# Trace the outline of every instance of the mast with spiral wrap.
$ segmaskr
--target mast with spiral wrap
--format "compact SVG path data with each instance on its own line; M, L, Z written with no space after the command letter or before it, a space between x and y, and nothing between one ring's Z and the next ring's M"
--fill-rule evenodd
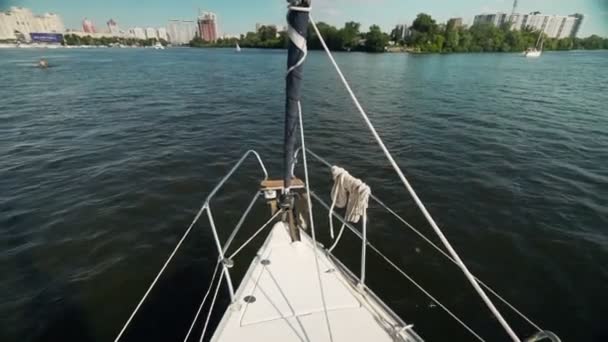
M302 64L305 58L307 52L306 43L307 32L309 21L309 14L307 10L310 8L310 0L290 0L289 3L290 10L287 17L288 25L288 36L289 38L286 83L286 98L285 115L284 138L284 178L285 195L289 193L295 160L296 131L298 120L300 101L302 75L303 71Z

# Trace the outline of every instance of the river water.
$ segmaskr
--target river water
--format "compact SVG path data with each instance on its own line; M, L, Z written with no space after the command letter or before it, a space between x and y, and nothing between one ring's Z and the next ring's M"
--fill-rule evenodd
M247 149L257 149L273 177L280 176L286 54L282 51L245 50L237 55L232 49L102 50L0 50L0 341L112 341L212 188ZM335 56L384 140L429 209L472 271L538 324L559 334L564 341L607 341L608 334L608 52L546 52L534 61L515 54L420 55L339 53ZM367 181L374 193L425 234L437 240L375 144L324 55L313 51L305 64L303 107L307 147ZM509 340L457 268L395 219L373 204L369 212L369 239L489 342ZM199 222L126 333L125 341L174 341L183 339L208 284L217 254L208 223ZM474 339L411 284L370 253L367 278L369 286L428 341L464 341ZM212 202L222 240L226 238L256 189L262 172L249 160ZM330 175L323 165L311 160L311 187L324 198L329 198ZM359 263L358 242L347 234L336 253L356 271ZM242 243L268 216L268 208L259 201L237 240ZM502 305L497 305L521 336L530 336L535 329ZM248 248L236 261L234 276L239 281L256 249ZM327 212L317 205L315 210L318 233L327 244ZM52 67L45 71L33 67L40 57L46 57ZM223 311L228 300L225 288L218 303Z

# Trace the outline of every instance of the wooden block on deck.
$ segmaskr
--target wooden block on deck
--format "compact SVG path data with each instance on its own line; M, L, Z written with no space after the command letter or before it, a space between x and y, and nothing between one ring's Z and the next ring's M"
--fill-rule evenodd
M261 186L262 190L280 190L284 188L284 182L281 178L281 180L265 180L261 182ZM297 178L293 178L291 182L291 188L293 189L304 188L305 186L303 181Z

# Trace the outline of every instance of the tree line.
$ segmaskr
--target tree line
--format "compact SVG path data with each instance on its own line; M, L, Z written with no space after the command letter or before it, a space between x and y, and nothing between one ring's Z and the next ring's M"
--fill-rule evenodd
M390 34L384 33L378 25L372 25L367 32L362 32L360 23L347 21L341 29L320 21L317 26L329 49L333 51L351 51L384 52L391 44L406 51L426 53L481 52L520 52L535 46L540 32L529 29L511 30L508 23L499 27L489 23L475 24L469 27L456 25L456 21L450 21L446 24L439 24L428 14L420 13L409 28L402 32L404 28L393 30ZM220 39L214 42L205 42L198 36L189 43L193 47L233 47L238 43L241 47L282 49L287 47L288 39L286 32L277 30L276 26L262 26L257 31L243 34L238 38ZM608 49L608 39L595 35L585 38L549 38L544 34L544 50ZM308 30L308 49L313 50L322 49L322 45L313 28L310 24Z
M345 23L344 27L339 29L324 22L318 22L317 26L329 49L336 51L352 51L383 52L389 41L389 35L381 31L380 27L376 25L372 25L367 32L360 32L360 23L352 22ZM272 48L277 49L286 48L288 43L287 33L284 31L278 31L275 26L262 26L255 32L250 32L243 34L239 38L219 39L214 42L208 42L203 40L199 37L195 37L190 43L190 47L233 47L238 43L241 47L250 48ZM310 24L308 30L308 48L312 50L318 50L322 49L321 41Z
M163 39L158 40L154 38L145 39L114 37L93 37L89 35L85 36L81 36L73 34L67 34L63 36L63 45L72 46L110 46L114 45L135 46L146 47L155 45L159 41L164 46L168 45L168 42Z
M391 37L397 44L418 52L442 53L459 52L520 52L530 47L534 47L539 37L540 32L529 29L517 30L511 30L508 23L498 27L490 23L478 23L469 27L457 26L455 21L450 21L446 24L438 24L429 14L420 13L417 17L405 35L401 34L400 30L396 29L391 32ZM608 49L608 38L603 38L595 35L585 38L549 38L543 32L544 50L601 49Z

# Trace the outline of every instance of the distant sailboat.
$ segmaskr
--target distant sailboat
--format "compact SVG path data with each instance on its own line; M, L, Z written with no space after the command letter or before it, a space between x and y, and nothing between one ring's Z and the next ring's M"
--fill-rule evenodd
M538 38L534 48L529 48L525 51L523 53L524 57L534 58L539 57L541 56L544 42L544 39L542 39L543 32L541 31ZM539 44L539 40L540 42L540 47Z
M241 48L237 42L236 45L236 52L241 52Z

